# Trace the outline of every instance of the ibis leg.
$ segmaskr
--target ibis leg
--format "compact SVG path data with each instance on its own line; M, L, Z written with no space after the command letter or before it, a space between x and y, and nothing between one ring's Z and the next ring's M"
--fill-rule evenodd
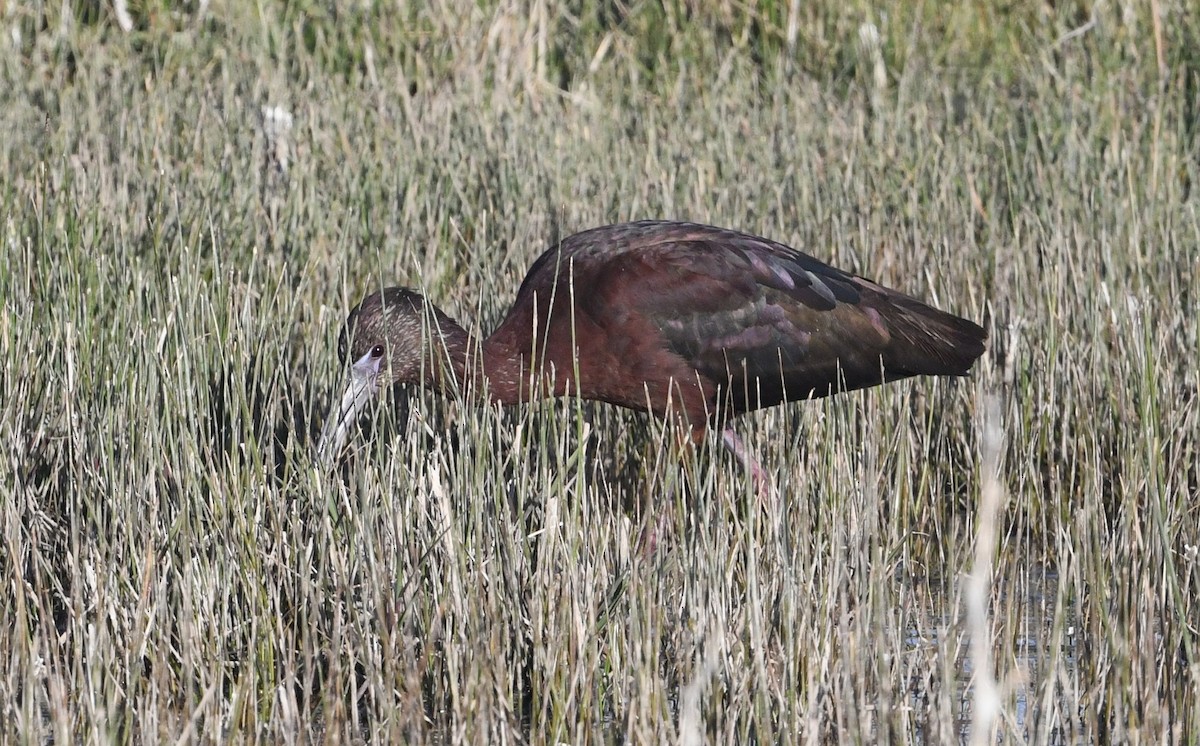
M770 482L765 471L751 453L744 443L731 426L727 425L722 432L722 442L725 448L730 451L752 478L757 493L763 497L769 495Z
M640 538L639 546L643 559L650 559L655 553L661 538L668 534L674 503L674 491L683 488L677 483L666 495L660 496L661 500L649 499L646 504L647 508L653 515L649 516ZM684 463L695 458L696 450L704 441L706 430L704 426L689 430L685 427L673 431L673 457Z

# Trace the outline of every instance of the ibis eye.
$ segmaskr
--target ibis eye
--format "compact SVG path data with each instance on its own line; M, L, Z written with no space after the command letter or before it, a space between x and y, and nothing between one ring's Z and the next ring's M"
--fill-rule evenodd
M382 357L384 353L384 349L382 345L376 345L371 349L370 354L373 359L377 359Z

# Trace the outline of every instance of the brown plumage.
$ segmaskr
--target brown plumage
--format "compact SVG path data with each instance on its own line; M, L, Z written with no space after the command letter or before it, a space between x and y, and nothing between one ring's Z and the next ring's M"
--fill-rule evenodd
M723 428L725 445L761 480L761 473L727 424L733 416L786 401L819 397L918 375L965 375L985 348L986 332L973 322L939 311L913 298L835 268L783 244L731 230L679 222L647 221L601 227L568 237L542 254L530 269L505 320L479 344L461 326L413 291L393 287L367 296L349 315L339 341L340 356L351 363L351 382L322 435L318 452L332 460L343 449L352 425L372 396L389 383L418 383L440 388L457 386L505 404L570 393L666 417L676 413L698 439L710 425Z

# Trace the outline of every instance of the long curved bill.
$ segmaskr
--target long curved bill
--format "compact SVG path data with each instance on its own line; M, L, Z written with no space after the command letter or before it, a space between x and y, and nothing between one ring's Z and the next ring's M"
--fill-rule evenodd
M380 373L384 357L373 357L369 352L351 365L348 383L339 401L326 419L316 450L317 462L327 466L332 465L345 447L356 422L368 407L380 389Z

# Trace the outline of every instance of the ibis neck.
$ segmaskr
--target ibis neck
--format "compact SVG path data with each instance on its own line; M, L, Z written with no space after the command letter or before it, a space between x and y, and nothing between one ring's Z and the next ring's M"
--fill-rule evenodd
M528 388L528 372L520 352L493 337L481 341L448 316L439 320L439 333L431 338L428 359L432 361L432 376L426 380L426 385L445 394L460 393L467 398L479 402L487 401L507 405L523 401L522 390Z

